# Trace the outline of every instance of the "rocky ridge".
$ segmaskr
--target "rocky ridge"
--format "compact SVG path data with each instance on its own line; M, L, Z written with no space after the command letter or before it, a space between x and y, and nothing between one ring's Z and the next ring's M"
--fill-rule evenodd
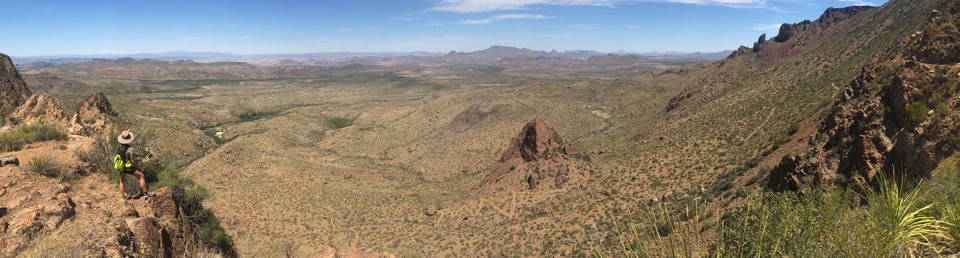
M809 139L813 146L803 153L783 158L770 174L768 188L779 191L803 191L808 185L861 185L873 182L879 173L895 173L915 178L926 176L937 167L939 161L955 152L960 144L960 94L956 94L960 86L960 70L956 66L960 61L957 56L941 55L930 57L929 53L946 53L957 47L957 40L936 42L954 42L947 44L932 44L930 39L957 37L957 27L944 25L958 23L956 16L943 15L943 10L960 11L960 3L949 1L934 11L921 30L903 38L901 43L891 51L892 59L863 68L857 78L849 83L834 102L833 106L820 122L817 134ZM847 13L841 12L828 17L836 17Z
M25 101L32 94L11 60L10 57L0 52L0 119L4 119Z
M845 22L856 16L876 9L878 7L866 6L851 6L843 8L829 8L817 19L813 21L807 20L793 24L785 23L780 26L778 35L769 40L767 39L766 34L761 35L757 42L754 43L752 48L746 46L742 46L728 57L728 59L752 53L762 56L774 56L778 57L794 55L805 51L814 47L837 31L830 28Z

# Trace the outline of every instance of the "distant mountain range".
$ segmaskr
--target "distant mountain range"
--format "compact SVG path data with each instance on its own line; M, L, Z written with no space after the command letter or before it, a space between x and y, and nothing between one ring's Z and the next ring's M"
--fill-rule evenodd
M633 58L660 59L721 59L729 55L733 50L723 51L710 53L669 51L665 52L644 52L636 53L621 51L610 53L588 50L559 51L555 50L547 51L496 45L483 50L468 52L452 51L446 54L434 52L342 52L320 53L285 54L242 55L219 52L197 52L177 51L158 53L71 55L27 56L18 56L12 57L14 63L18 64L45 63L57 64L65 62L82 62L97 59L118 59L122 58L147 59L167 61L184 60L192 60L200 62L241 61L262 64L273 64L290 65L303 60L309 63L332 62L361 58L366 59L412 58L419 59L431 59L436 58L445 63L484 62L519 60L587 60L593 57L613 57L620 56Z

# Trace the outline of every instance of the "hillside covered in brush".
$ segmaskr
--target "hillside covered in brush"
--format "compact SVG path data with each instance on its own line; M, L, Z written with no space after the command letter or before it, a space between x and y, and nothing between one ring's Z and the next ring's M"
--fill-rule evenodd
M892 0L879 7L830 8L811 20L781 25L778 35L764 35L721 60L655 60L642 57L539 51L498 46L473 53L453 52L424 63L363 59L316 66L298 61L275 66L124 59L22 66L21 77L43 99L23 90L3 95L21 103L48 103L44 99L58 99L72 107L89 97L74 90L104 91L123 125L151 140L143 146L207 188L210 195L203 201L243 256L318 256L350 251L383 256L621 256L629 253L652 256L716 256L856 257L953 254L959 251L949 230L957 192L953 186L960 126L958 2L950 0ZM923 209L918 213L928 224L918 238L901 238L884 211ZM883 200L911 205L882 209ZM896 191L881 191L892 182L900 183ZM910 194L913 189L937 194Z

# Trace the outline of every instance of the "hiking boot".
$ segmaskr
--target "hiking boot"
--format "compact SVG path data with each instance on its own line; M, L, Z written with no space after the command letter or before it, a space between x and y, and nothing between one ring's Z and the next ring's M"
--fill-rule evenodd
M151 191L149 191L143 194L143 198L155 197L155 193Z

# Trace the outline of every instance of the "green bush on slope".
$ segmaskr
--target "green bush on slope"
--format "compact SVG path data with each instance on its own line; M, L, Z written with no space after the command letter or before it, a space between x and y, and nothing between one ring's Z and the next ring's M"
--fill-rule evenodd
M689 257L693 256L746 257L901 257L934 256L960 252L960 216L960 153L943 161L930 179L909 189L900 181L880 178L876 187L856 191L848 189L832 189L820 190L801 196L794 193L782 193L766 192L737 208L722 214L714 229L701 226L710 224L709 218L698 216L688 223L661 223L665 221L677 222L680 215L663 213L648 213L649 221L639 221L643 224L652 225L643 231L631 226L625 233L617 233L620 242L594 248L594 257L622 256L633 257ZM664 231L672 233L663 236Z
M57 140L66 140L68 135L54 126L38 124L40 125L22 125L18 126L14 129L1 133L0 134L0 151L7 152L20 150L24 146L31 143L44 141Z

